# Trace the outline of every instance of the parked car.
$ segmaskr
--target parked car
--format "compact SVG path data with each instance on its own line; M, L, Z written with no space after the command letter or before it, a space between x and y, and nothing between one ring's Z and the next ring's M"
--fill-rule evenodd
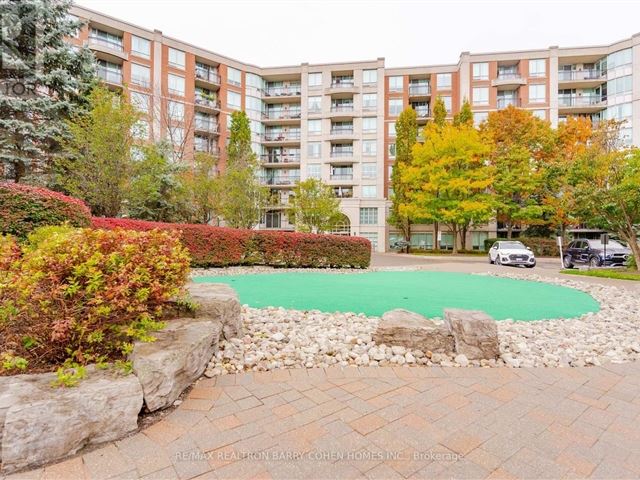
M409 242L405 240L397 240L391 244L390 247L392 249L396 249L401 250L405 249L410 246L410 242Z
M528 268L533 268L536 264L535 254L530 249L520 242L510 240L508 241L498 241L494 243L489 251L489 261L491 264L524 266Z
M628 262L632 252L629 248L614 240L610 239L606 247L600 240L582 239L577 239L568 244L563 256L563 263L564 267L569 269L579 264L588 265L592 267L607 266L623 266Z

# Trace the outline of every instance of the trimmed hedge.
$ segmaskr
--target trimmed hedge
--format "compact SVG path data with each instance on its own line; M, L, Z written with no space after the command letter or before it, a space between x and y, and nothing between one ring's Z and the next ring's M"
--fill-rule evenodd
M510 240L519 241L532 250L536 256L545 257L553 257L559 255L556 239L540 237L517 237ZM508 239L502 238L499 239L495 238L484 240L485 249L487 252L496 241L508 241Z
M76 227L85 227L91 225L91 212L83 201L47 189L16 183L0 183L0 233L13 235L19 238L24 238L34 229L43 226L66 224Z
M205 267L209 266L220 267L235 265L264 265L282 267L323 268L342 267L365 268L369 266L371 254L371 245L368 240L360 237L350 237L276 231L262 231L238 229L205 225L164 223L127 219L93 217L94 228L110 229L119 228L134 230L168 230L177 232L183 244L190 252L193 266Z

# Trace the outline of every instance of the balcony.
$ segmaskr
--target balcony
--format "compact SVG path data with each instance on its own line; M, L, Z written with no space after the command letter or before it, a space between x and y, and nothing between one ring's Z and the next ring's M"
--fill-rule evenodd
M207 68L196 66L195 71L195 78L196 84L202 84L210 89L212 87L217 88L221 85L221 79L217 71Z
M499 88L497 90L504 89L511 89L516 88L527 83L525 79L521 76L519 72L509 71L499 71L497 78L491 81L491 86Z
M293 186L300 181L300 176L299 172L296 174L291 174L284 176L259 176L258 178L261 184L271 186Z
M194 151L197 152L207 153L216 156L218 156L220 152L218 145L214 143L207 143L205 138L203 141L198 141L197 137L194 144Z
M194 127L195 131L199 132L203 132L211 134L219 134L219 125L217 122L204 120L202 119L196 118L194 123Z
M348 127L346 126L332 126L330 132L332 139L349 139L353 138L354 130L353 126Z
M264 166L287 166L292 164L296 164L300 163L301 156L300 153L268 153L261 155L261 160Z
M207 110L211 110L220 111L220 102L216 98L212 98L202 95L196 94L194 101L195 107L200 109Z
M301 85L289 85L291 86L267 87L263 89L262 93L264 97L296 97L301 95Z
M560 70L558 73L558 83L562 84L562 88L591 88L599 86L606 81L605 73L598 69L587 69L585 70Z
M285 144L290 143L295 144L299 143L301 137L301 133L298 129L293 131L281 131L267 132L262 135L262 141L266 143L270 143Z
M338 187L333 189L334 196L337 198L353 198L353 189L350 187Z
M122 41L110 40L97 35L90 35L88 38L88 44L90 49L98 54L97 56L109 59L109 57L115 57L122 60L128 60L128 54L124 51L124 47Z
M560 113L593 113L603 109L606 107L606 98L604 98L600 95L595 95L591 94L583 95L570 94L568 95L558 95L558 108Z
M329 87L325 93L332 94L342 94L357 93L357 88L353 78L333 78L331 83Z
M510 106L516 107L516 108L520 107L521 103L519 98L507 97L498 97L497 100L497 109L499 110L507 108Z
M340 118L338 117L347 118L353 118L355 110L353 104L335 104L331 106L330 113L331 118Z
M269 109L262 112L262 117L265 123L292 124L299 124L301 116L301 111L299 107L295 108L287 108Z
M335 150L331 150L330 155L331 158L349 158L353 157L353 150L351 149L340 150L334 149Z
M409 97L427 97L431 95L430 88L430 84L409 84Z
M415 112L418 119L427 119L430 115L429 108L427 107L414 107Z
M96 72L97 76L107 84L113 86L121 87L123 82L122 72L117 70L109 69L103 66L97 65Z
M330 176L330 180L333 181L353 181L353 173L341 173L339 174L331 174Z

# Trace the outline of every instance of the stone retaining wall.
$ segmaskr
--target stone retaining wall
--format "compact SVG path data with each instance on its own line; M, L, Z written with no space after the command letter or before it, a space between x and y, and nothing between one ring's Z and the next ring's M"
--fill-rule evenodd
M53 373L0 377L0 451L1 473L7 473L26 468L31 468L72 455L86 446L118 439L138 429L138 417L144 405L149 412L171 406L183 391L201 376L211 358L216 353L221 336L228 340L239 335L242 329L240 302L234 290L224 284L200 284L189 286L192 298L199 305L192 318L181 318L169 321L165 329L154 334L156 341L148 343L136 343L131 358L134 374L123 376L111 370L100 370L90 366L87 370L87 377L74 388L53 388L52 383L57 377Z

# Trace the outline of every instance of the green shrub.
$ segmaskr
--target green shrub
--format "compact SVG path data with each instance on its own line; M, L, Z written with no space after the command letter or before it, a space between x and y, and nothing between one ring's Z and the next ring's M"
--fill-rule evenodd
M90 225L91 219L91 213L87 206L80 200L46 189L22 184L10 183L0 183L0 233L13 235L19 238L24 238L33 230L41 226L66 224L76 227L85 227Z
M16 242L5 236L0 243L0 264L10 265L0 273L0 375L16 373L25 369L29 371L51 371L60 368L60 380L63 385L72 382L87 363L124 362L135 340L152 340L151 332L162 327L170 299L180 294L187 279L189 264L189 254L173 234L158 231L144 232L117 230L72 229L67 227L46 227L30 233L28 240L16 254Z

